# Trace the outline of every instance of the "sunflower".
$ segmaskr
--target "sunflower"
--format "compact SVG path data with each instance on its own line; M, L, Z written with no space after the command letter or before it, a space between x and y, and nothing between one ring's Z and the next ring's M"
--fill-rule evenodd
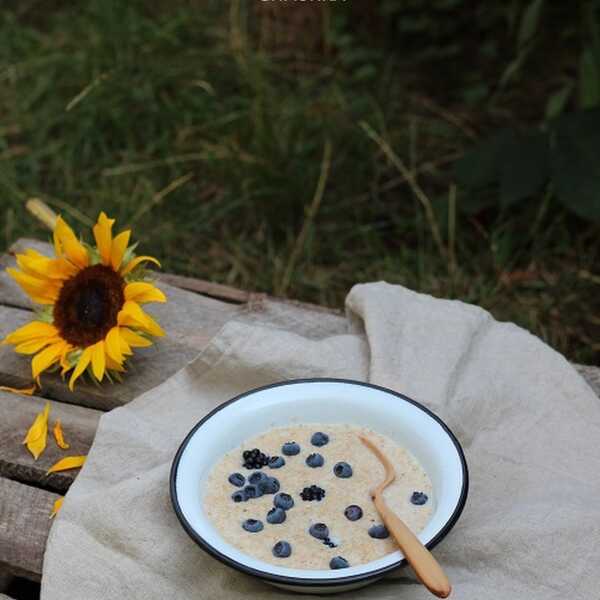
M145 262L160 263L152 256L134 256L135 245L129 245L131 231L124 231L113 237L112 230L115 221L102 212L93 228L96 245L90 246L81 242L60 215L56 221L53 234L55 257L51 258L30 249L16 256L18 269L6 269L34 303L38 304L37 319L9 334L2 342L15 345L15 352L32 356L32 375L40 386L40 375L43 371L60 369L63 377L72 370L68 385L72 391L77 379L86 371L96 380L119 378L128 357L133 354L133 348L151 346L153 336L163 336L164 332L155 320L140 307L145 303L166 301L165 294L145 278Z

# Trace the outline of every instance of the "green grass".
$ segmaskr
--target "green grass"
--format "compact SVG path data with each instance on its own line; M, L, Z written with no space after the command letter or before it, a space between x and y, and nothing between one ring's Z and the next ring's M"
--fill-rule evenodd
M479 55L468 48L460 55L445 46L433 57L418 55L413 43L406 51L391 51L394 41L385 30L373 42L366 32L350 33L347 14L328 7L324 50L266 43L260 17L250 12L251 3L179 0L160 2L88 0L77 3L24 1L3 3L0 15L0 250L20 236L48 236L23 208L26 198L41 197L78 228L86 229L102 209L118 219L120 227L132 226L143 251L159 256L166 270L338 307L353 283L383 279L438 296L457 298L482 305L500 319L513 320L537 334L574 361L600 362L599 287L600 227L571 216L554 201L551 190L508 211L491 210L469 215L463 190L453 188L452 161L479 136L502 122L531 122L533 113L542 116L546 93L538 81L526 78L493 100L493 105L471 99L483 85L494 85L503 69L478 65ZM402 168L418 173L416 186L406 182ZM483 81L472 79L477 68ZM311 35L301 29L299 39Z

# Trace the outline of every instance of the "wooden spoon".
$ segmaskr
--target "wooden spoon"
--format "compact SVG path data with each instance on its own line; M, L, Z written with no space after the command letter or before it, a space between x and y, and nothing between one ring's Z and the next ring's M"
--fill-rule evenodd
M395 480L396 474L393 465L377 446L368 438L359 434L360 439L377 457L384 467L385 471L385 480L370 492L376 508L389 532L393 535L402 552L412 567L419 579L431 593L440 598L447 598L451 592L451 586L446 575L437 561L429 551L398 516L388 507L383 498L383 490Z

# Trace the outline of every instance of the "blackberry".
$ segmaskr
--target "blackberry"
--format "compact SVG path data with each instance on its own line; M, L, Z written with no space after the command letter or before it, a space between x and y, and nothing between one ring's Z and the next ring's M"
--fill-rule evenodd
M242 453L243 461L243 466L247 469L260 469L268 464L269 460L269 457L257 448L251 450L247 450Z
M321 501L325 497L326 493L324 489L319 487L316 485L312 485L312 486L304 488L300 495L303 501Z

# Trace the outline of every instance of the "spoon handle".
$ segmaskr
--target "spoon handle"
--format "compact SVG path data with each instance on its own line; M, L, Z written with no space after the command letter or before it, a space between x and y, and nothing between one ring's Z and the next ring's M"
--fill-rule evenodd
M451 591L451 586L447 577L437 561L399 517L387 506L381 494L375 494L374 503L388 530L396 540L401 550L415 572L420 581L436 596L442 598L448 597Z

